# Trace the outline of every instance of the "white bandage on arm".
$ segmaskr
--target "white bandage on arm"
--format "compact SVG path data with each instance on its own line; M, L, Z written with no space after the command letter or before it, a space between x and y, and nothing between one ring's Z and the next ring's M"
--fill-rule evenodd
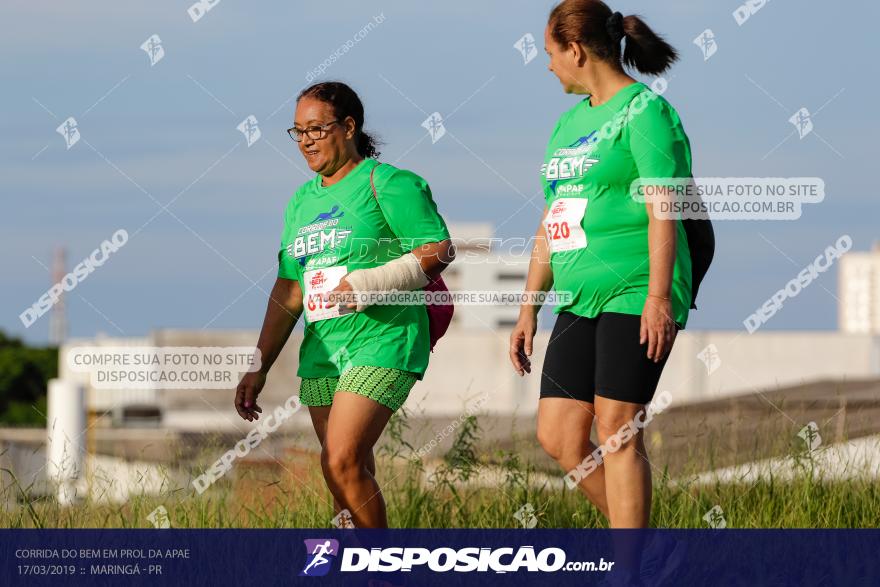
M428 277L423 273L419 260L410 252L381 266L368 269L360 269L352 271L345 278L356 294L367 292L388 292L392 290L405 291L420 289L429 283ZM358 298L356 311L362 311L367 305L364 300Z

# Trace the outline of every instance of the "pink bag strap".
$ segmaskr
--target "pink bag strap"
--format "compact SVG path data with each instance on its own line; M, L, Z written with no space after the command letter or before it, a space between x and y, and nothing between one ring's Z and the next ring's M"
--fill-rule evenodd
M377 204L379 204L378 196L374 181L374 175L376 168L382 163L377 163L372 169L370 173L370 183L373 195L376 200ZM381 205L380 210L381 212Z
M382 210L374 180L374 176L375 170L382 164L378 162L371 170L370 175L370 183L373 195L378 207L384 218L386 223L393 234L394 232L390 224L384 214Z

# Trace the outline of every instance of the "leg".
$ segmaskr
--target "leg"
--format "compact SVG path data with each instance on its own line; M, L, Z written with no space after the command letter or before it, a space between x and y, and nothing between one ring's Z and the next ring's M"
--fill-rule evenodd
M310 406L309 411L315 431L322 448L322 453L325 442L327 426L331 410L331 406ZM373 451L370 449L366 464L367 469L371 474L375 476L375 461ZM334 513L337 514L343 509L339 504L335 497L333 499L334 509Z
M606 487L611 526L615 528L633 528L648 527L651 504L651 470L644 442L643 427L651 422L644 410L653 397L666 359L656 364L647 358L647 344L639 344L640 317L636 315L603 312L599 317L596 334L597 348L595 414L599 443L609 450L604 455ZM628 430L619 434L623 426Z
M315 431L323 451L325 439L327 422L330 414L330 406L308 406L309 412L313 425ZM334 496L333 500L334 514L338 514L341 510Z
M592 403L554 397L545 397L539 401L537 437L540 443L548 455L558 462L563 470L567 472L573 471L587 459L596 448L590 441L590 433L593 421L594 408ZM606 496L604 465L600 464L597 468L589 474L582 476L578 475L578 488L600 511L607 519L609 515Z
M325 443L326 431L334 394L339 381L339 377L328 377L326 378L307 378L302 380L300 391L301 402L308 407L311 419L322 450ZM371 473L375 474L375 463L372 451L370 451L367 466ZM338 514L342 510L334 496L333 500L334 513Z
M651 470L643 440L643 430L639 429L632 437L624 442L620 440L626 434L618 434L622 427L628 427L630 422L644 420L644 415L635 416L645 409L644 405L618 401L597 395L595 402L598 440L607 452L603 452L606 491L610 524L611 528L647 528L649 520L652 490L651 485Z
M593 470L588 469L589 457L596 448L590 441L590 433L594 417L594 401L596 346L596 319L580 317L567 312L561 312L558 316L549 341L542 372L540 398L538 412L538 439L547 454L556 460L566 473L567 481L571 480L602 513L607 519L608 511L605 493L604 467L601 463Z
M373 474L368 468L368 462L372 460L372 449L392 414L392 410L363 395L339 390L335 394L327 425L322 453L322 469L329 488L341 508L347 508L351 513L355 526L359 528L387 528L387 518L384 499Z
M619 401L602 397L597 393L595 400L598 439L603 449L606 490L608 500L609 524L610 528L648 528L652 494L651 471L643 441L643 432L640 427L635 435L624 442L627 433L621 433L621 427L629 427L629 422L644 421L644 415L637 415L644 405ZM619 569L635 574L640 571L645 542L644 537L638 534L618 534L612 537L614 553Z
M331 406L310 406L309 411L316 434L323 449L325 441L327 425L330 414ZM366 465L371 474L375 475L375 460L373 451L371 449Z

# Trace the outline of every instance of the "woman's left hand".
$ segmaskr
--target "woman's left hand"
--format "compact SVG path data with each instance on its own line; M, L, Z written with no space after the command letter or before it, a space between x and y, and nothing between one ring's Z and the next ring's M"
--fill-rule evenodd
M647 358L656 362L663 360L670 352L677 334L677 330L672 315L672 305L670 300L654 296L648 296L645 303L641 317L640 336L640 344L647 344Z

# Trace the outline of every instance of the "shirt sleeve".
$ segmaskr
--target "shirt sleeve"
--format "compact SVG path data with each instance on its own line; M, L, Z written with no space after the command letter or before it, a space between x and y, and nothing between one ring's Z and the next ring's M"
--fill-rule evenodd
M433 199L430 188L423 178L410 171L394 168L382 180L376 182L377 197L381 210L393 233L400 240L404 253L425 244L450 239L446 223L439 213L437 206Z
M676 111L665 99L650 92L646 92L633 100L632 109L640 99L650 96L641 112L632 112L627 126L629 130L630 148L639 176L643 178L691 178L692 165L690 144Z
M284 225L278 256L279 265L278 272L278 277L293 280L299 280L298 264L297 260L288 254L286 247L289 241L289 235L292 233L289 220L290 216L290 204L288 204L284 214Z

